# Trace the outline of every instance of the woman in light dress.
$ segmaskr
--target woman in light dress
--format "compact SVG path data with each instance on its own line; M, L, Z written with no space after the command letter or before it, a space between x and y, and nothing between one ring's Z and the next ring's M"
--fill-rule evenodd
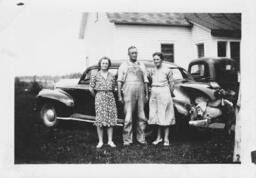
M163 64L163 55L157 52L153 54L153 59L155 67L151 70L149 71L149 75L152 80L152 86L150 99L149 104L149 108L150 108L148 124L153 125L157 125L157 137L155 141L152 142L155 146L163 141L163 145L165 146L169 146L169 126L175 124L175 120L173 102L171 93L172 93L174 89L173 74L171 70L167 66ZM164 140L161 135L161 134L162 128L164 131Z
M111 65L111 62L109 58L105 57L104 57L99 60L98 66L99 64L99 70L94 76L93 74L90 81L90 85L89 89L92 95L95 96L95 102L96 120L95 124L97 127L97 132L99 141L96 147L100 149L103 145L103 127L107 127L108 141L108 145L111 147L116 147L112 139L113 135L113 128L117 123L117 111L116 104L113 92L114 91L115 83L115 78L108 70Z

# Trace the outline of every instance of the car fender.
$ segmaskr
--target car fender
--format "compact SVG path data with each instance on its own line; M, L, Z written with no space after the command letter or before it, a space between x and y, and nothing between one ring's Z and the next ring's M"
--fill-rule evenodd
M49 99L57 101L62 103L68 107L73 107L74 105L74 99L66 92L60 89L53 89L55 90L48 89L44 89L42 90L41 90L37 96L38 100L43 99Z
M198 91L204 94L210 98L211 100L215 100L216 98L214 94L216 90L213 89L208 86L210 85L200 83L200 84L195 83L193 84L188 84L190 85L184 84L183 84L179 87L186 89L192 89L196 91Z
M179 115L180 114L184 116L187 116L189 113L189 111L185 104L180 102L175 102L174 100L174 106L175 108Z

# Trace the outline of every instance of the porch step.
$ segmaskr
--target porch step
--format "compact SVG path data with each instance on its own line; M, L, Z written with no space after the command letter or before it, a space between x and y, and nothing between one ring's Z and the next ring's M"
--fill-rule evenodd
M95 121L95 116L93 116L77 113L72 114L71 116L67 117L57 117L57 119L66 120L72 120L86 122L94 123ZM124 123L123 119L117 119L117 126L123 126L123 121Z

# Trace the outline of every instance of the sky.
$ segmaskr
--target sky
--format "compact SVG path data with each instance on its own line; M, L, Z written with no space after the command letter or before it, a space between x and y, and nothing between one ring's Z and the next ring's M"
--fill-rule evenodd
M79 39L80 21L81 23L82 12L81 8L77 9L74 6L70 7L61 5L57 2L26 0L23 7L17 7L15 3L7 6L8 10L0 17L1 22L8 21L5 23L0 24L0 31L1 29L0 39L2 43L1 53L8 57L12 62L15 75L57 75L68 74L74 72L81 72L85 70L86 66L84 44L84 40ZM4 0L0 0L0 6L7 2Z

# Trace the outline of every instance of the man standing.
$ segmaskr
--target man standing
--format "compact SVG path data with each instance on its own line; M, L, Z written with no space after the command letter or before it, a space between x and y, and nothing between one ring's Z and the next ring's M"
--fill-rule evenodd
M147 144L145 137L145 129L147 120L145 116L144 107L145 104L148 100L148 81L146 69L143 63L137 61L137 53L138 55L137 49L134 45L128 48L129 60L121 64L118 71L118 97L120 102L124 103L124 109L125 117L123 131L123 143L125 147L133 143L132 118L134 111L137 111L137 119L136 127L137 133L136 138L139 143L143 144ZM123 89L123 95L121 94ZM137 109L135 108L137 105Z

